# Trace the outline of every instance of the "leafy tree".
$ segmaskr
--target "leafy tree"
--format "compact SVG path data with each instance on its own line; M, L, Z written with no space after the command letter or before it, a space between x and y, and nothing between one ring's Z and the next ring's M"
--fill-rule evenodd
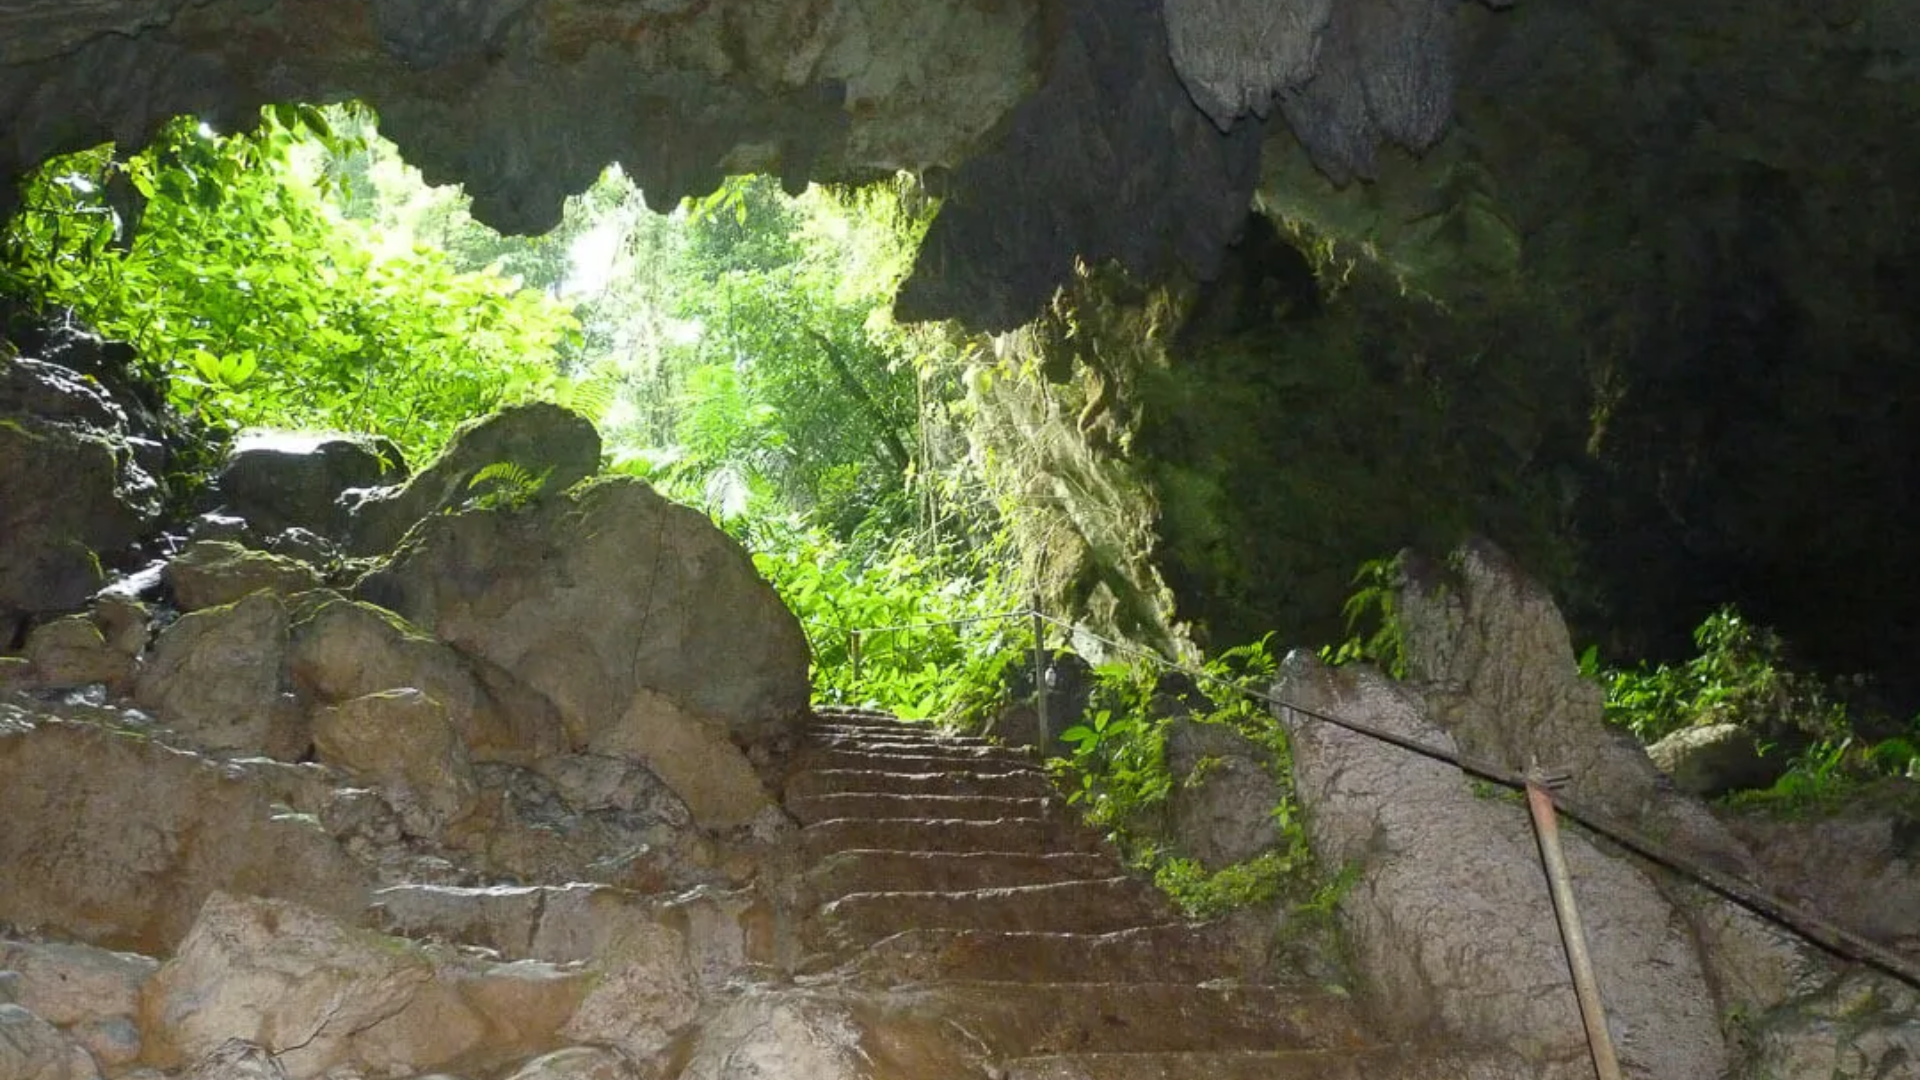
M23 208L0 237L0 290L69 308L104 333L133 343L150 374L165 377L174 404L230 430L249 425L309 426L384 433L415 458L436 451L459 423L510 401L552 392L558 379L550 358L556 346L578 332L569 312L542 294L519 289L495 273L462 273L446 255L428 248L383 253L369 231L328 206L320 186L299 177L290 157L297 148L346 145L316 109L268 108L255 132L222 137L189 117L171 122L149 149L124 158L107 146L50 162L28 181ZM138 214L121 209L112 192L137 192Z

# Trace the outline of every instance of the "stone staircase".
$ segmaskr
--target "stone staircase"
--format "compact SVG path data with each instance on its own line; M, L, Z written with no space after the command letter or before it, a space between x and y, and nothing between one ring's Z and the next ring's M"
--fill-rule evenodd
M1421 1054L1370 1039L1348 1000L1323 992L1262 985L1248 975L1218 928L1186 923L1153 886L1130 876L1097 835L1077 823L1031 755L862 711L821 710L784 789L786 806L801 823L806 862L804 940L813 968L895 991L919 991L979 1043L997 1080L1344 1080L1457 1076L1451 1055Z

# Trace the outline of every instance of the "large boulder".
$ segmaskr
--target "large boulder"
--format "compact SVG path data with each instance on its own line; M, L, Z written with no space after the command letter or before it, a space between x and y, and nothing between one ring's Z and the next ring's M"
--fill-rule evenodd
M1279 843L1279 828L1273 814L1283 796L1278 782L1271 772L1271 753L1235 729L1223 724L1178 720L1169 725L1165 743L1167 766L1175 781L1168 803L1168 830L1175 850L1214 870L1255 856Z
M163 578L180 610L190 612L233 603L262 589L284 597L320 587L319 575L310 566L291 558L249 548L226 540L197 540L164 566Z
M323 590L300 597L295 604L291 636L291 676L300 690L318 702L335 705L374 693L403 688L417 689L442 706L473 760L525 763L564 748L564 733L552 703L494 664L459 653L390 611Z
M136 1061L143 1045L135 1019L140 989L160 965L151 958L75 944L0 941L0 969L11 969L18 975L18 1003L60 1028L91 1055L96 1064L110 1071L122 1069Z
M86 1050L70 1042L50 1023L19 1005L0 1003L0 1076L10 1080L98 1080L99 1072Z
M404 688L370 694L320 710L313 720L314 745L321 760L375 779L398 814L404 830L414 837L437 837L451 824L472 814L477 800L477 785L466 748L442 704L414 688Z
M219 763L168 747L133 728L57 717L0 698L0 865L0 922L33 927L102 946L164 956L184 936L204 898L217 888L286 897L349 916L365 907L365 873L308 817L288 810L302 801L283 776L260 763Z
M260 591L230 605L186 614L158 637L151 658L141 669L134 697L144 707L155 711L163 723L199 748L294 760L304 753L311 736L291 692L288 674L289 614L280 597Z
M1735 791L1767 788L1785 772L1788 762L1786 753L1765 754L1757 737L1750 730L1735 724L1723 723L1684 728L1646 747L1649 758L1683 792L1707 799Z
M485 484L474 490L476 478L491 466L510 466L531 487L542 493L559 493L599 471L602 446L599 435L590 422L576 413L543 402L508 407L462 427L439 458L404 484L354 489L341 494L342 509L348 519L347 544L352 555L377 555L389 552L415 523L430 514L458 507L487 493ZM504 477L498 484L511 486ZM515 498L532 492L515 492Z
M504 668L555 703L571 745L639 757L670 783L705 766L673 764L683 744L711 767L725 739L744 743L779 735L800 718L808 702L808 649L800 626L739 546L697 511L670 502L641 481L614 478L517 511L473 510L426 519L385 565L361 580L358 591L464 651ZM765 795L748 790L692 796L734 818ZM683 735L676 727L703 723L712 734ZM728 770L744 785L746 771Z
M1565 793L1571 801L1670 842L1720 870L1753 878L1758 868L1747 849L1701 804L1671 788L1637 739L1605 721L1601 686L1580 674L1564 619L1549 592L1492 543L1477 539L1462 546L1442 566L1408 554L1398 605L1410 681L1428 687L1425 699L1432 721L1449 733L1467 755L1522 773L1535 759L1546 769L1568 775Z
M111 646L94 619L80 614L59 618L36 627L26 641L25 656L32 663L34 681L43 688L68 688L102 683L117 692L128 688L135 670L134 657Z
M405 479L408 469L399 449L388 440L337 434L306 434L277 431L250 431L237 438L215 481L224 512L243 519L256 534L264 537L296 527L331 538L343 534L347 511L338 501L347 490L393 483Z
M1439 1030L1468 1044L1513 1048L1535 1065L1542 1080L1591 1076L1591 1066L1564 950L1527 815L1520 806L1475 794L1460 769L1322 722L1289 708L1277 710L1292 739L1294 770L1315 854L1328 866L1358 865L1360 881L1339 906L1358 963L1388 1021L1407 1030ZM1643 870L1569 830L1562 834L1598 977L1622 1059L1632 1076L1721 1076L1729 1064L1714 999L1689 927ZM1407 739L1453 751L1456 745L1416 694L1366 668L1329 669L1308 653L1295 652L1284 663L1278 698L1304 710L1361 721Z
M106 568L119 564L157 519L161 509L160 486L141 462L124 410L95 382L70 369L38 360L19 358L0 365L0 619L12 621L24 613L76 610L105 582Z
M291 1080L302 1080L342 1068L392 1077L443 1070L487 1071L561 1045L556 1032L577 1009L591 981L585 973L534 962L492 964L468 961L338 922L312 910L289 902L212 894L179 950L143 988L142 1025L150 1035L149 1062L172 1068L203 1058L233 1039L244 1039L274 1053Z

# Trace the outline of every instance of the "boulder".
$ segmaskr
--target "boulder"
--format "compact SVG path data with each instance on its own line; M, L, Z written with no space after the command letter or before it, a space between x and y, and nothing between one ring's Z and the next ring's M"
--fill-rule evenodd
M304 720L288 688L289 615L280 597L262 591L228 606L188 613L160 634L150 659L141 669L134 696L141 706L155 711L163 723L199 748L295 760L304 753L311 739Z
M697 975L688 958L684 935L650 920L623 927L618 936L604 944L590 961L594 973L593 988L562 1032L571 1041L612 1046L642 1064L662 1058L698 1015L703 1002Z
M1850 930L1890 946L1920 950L1920 852L1915 843L1917 824L1910 809L1902 810L1899 804L1909 798L1911 781L1886 781L1892 807L1879 804L1871 787L1857 802L1824 815L1799 820L1752 817L1727 818L1736 832L1747 840L1765 869L1764 879L1785 894L1808 898L1828 917Z
M1291 708L1277 711L1290 736L1297 788L1308 813L1309 841L1324 866L1359 865L1360 882L1340 903L1340 915L1360 967L1386 1019L1404 1031L1437 1029L1464 1044L1511 1047L1550 1078L1588 1077L1591 1067L1549 892L1526 811L1505 801L1476 796L1460 769L1309 718ZM1728 1064L1717 1012L1691 929L1637 864L1601 851L1575 830L1561 835L1621 1060L1632 1075L1721 1076ZM1309 653L1295 652L1284 662L1278 699L1311 711L1361 721L1402 737L1451 750L1455 741L1431 719L1421 697L1367 668L1328 669Z
M291 1080L301 1080L344 1067L386 1077L439 1070L491 1070L561 1044L555 1032L578 1007L588 985L587 975L533 962L491 964L436 955L413 943L351 928L295 903L213 894L178 952L145 987L141 1019L150 1039L148 1061L170 1068L205 1056L238 1037L275 1055Z
M1570 801L1667 841L1717 870L1753 879L1758 871L1749 851L1702 804L1673 790L1632 735L1605 722L1601 687L1580 674L1564 620L1550 594L1491 543L1479 539L1465 544L1441 566L1407 554L1398 607L1410 682L1424 686L1428 715L1470 756L1522 773L1533 761L1570 777L1563 791Z
M98 1080L99 1072L86 1051L70 1042L51 1024L19 1005L0 1003L0 1076L8 1080Z
M543 1055L528 1062L510 1076L510 1080L641 1080L641 1074L630 1060L616 1050L582 1046L563 1049Z
M272 1053L255 1043L236 1038L227 1040L185 1071L186 1080L287 1080L287 1072Z
M301 598L291 633L291 674L296 684L311 697L333 704L396 688L415 688L440 704L474 761L526 762L562 748L563 731L551 703L491 663L466 657L412 626L392 612L324 591Z
M798 992L750 992L733 1001L702 1027L681 1080L856 1080L871 1075L868 1055L862 1044L863 1032L851 1009L835 1001Z
M482 470L497 464L515 465L544 494L558 494L600 470L601 438L588 419L547 402L511 406L462 427L439 458L403 485L361 488L342 493L342 507L349 519L347 539L350 554L364 556L390 552L414 524L429 515L463 506L478 494L470 488Z
M466 652L499 664L553 701L578 746L620 722L641 688L663 696L686 712L720 723L731 737L748 740L790 727L808 702L807 647L800 626L739 546L698 511L668 501L643 482L617 477L515 514L479 509L432 518L391 559L359 583L359 591Z
M436 838L451 824L473 813L478 790L465 745L448 719L445 707L417 689L406 688L365 695L316 712L313 722L313 742L321 760L378 780L408 835Z
M219 888L290 897L327 910L353 915L365 905L364 871L308 817L286 811L289 793L282 777L264 776L251 763L218 763L171 748L132 729L52 717L0 699L0 845L0 922L33 927L102 946L153 954L168 954L186 932L206 895Z
M32 415L10 415L0 408L0 612L11 614L77 610L105 583L107 566L118 564L157 519L160 509L157 485L130 460L125 445L114 432L61 425ZM26 360L0 368L0 379L14 378Z
M114 1017L135 1015L141 988L159 967L159 962L149 957L72 943L0 941L0 969L11 969L19 975L17 1003L57 1026L66 1027Z
M67 688L104 684L117 691L123 690L132 682L135 666L134 657L111 647L94 620L84 615L73 615L60 618L35 628L28 637L24 654L33 665L33 680L42 688Z
M262 590L284 597L319 588L320 577L310 566L291 558L251 549L231 541L205 539L195 541L165 567L164 578L179 609L189 612L230 604Z
M94 620L108 647L129 657L139 657L144 653L151 639L150 624L153 612L147 605L134 598L109 591L101 594L94 600L92 612Z
M1723 723L1681 729L1647 747L1648 756L1679 790L1701 798L1712 798L1735 791L1767 788L1783 774L1789 762L1785 754L1764 755L1754 734L1739 725Z
M335 538L344 532L346 513L338 500L348 489L373 487L406 479L407 466L398 448L388 440L341 434L306 434L277 431L249 431L237 438L215 481L224 512L245 520L255 534L264 537L294 528Z
M1168 826L1174 850L1213 870L1249 859L1277 845L1281 837L1273 814L1283 795L1270 769L1271 753L1229 725L1181 720L1169 724L1165 739L1166 760L1174 782L1168 805Z
M748 825L774 803L745 755L730 741L723 726L687 712L665 696L640 687L619 723L598 730L588 744L594 753L641 762L680 799L696 823L710 830L728 830Z
M588 486L519 513L477 509L428 519L384 566L362 579L358 591L462 650L504 668L555 704L572 745L638 755L671 784L723 755L720 738L739 743L780 736L800 719L809 698L807 646L800 626L738 546L699 512L670 502L639 480L615 479ZM648 744L676 721L661 719L669 708L688 722L708 725L719 737L698 730L684 742L704 756L700 765L668 765L668 746ZM731 818L751 794L729 790L719 818Z
M1845 977L1823 992L1766 1018L1748 1017L1750 1050L1738 1075L1744 1080L1767 1080L1771 1078L1890 1077L1911 1075L1920 1059L1920 990L1862 972Z

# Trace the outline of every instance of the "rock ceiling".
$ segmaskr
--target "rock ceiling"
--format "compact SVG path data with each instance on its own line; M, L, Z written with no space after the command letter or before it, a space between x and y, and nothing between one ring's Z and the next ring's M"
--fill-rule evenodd
M1079 257L1113 257L1139 273L1210 273L1246 218L1267 124L1284 118L1321 170L1338 180L1369 173L1379 143L1425 149L1447 126L1453 80L1451 0L27 0L0 8L0 173L11 177L49 156L110 139L140 145L165 118L187 112L235 126L263 102L363 98L380 110L384 129L435 182L464 182L482 219L506 231L536 232L554 225L566 195L583 189L607 162L619 160L659 205L709 190L727 173L770 172L790 182L857 179L903 168L925 175L949 200L900 303L906 315L962 318L985 329L1015 325L1034 313Z

